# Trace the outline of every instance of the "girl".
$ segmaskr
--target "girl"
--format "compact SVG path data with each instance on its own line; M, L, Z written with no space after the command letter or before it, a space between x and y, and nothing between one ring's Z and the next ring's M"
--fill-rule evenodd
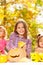
M26 23L22 20L18 20L18 21L15 26L14 32L12 33L11 33L9 42L6 47L9 51L11 48L15 48L18 47L18 42L21 41L25 42L26 44L26 49L27 55L28 57L31 51L31 42L28 38L27 40L27 28Z
M43 53L43 35L42 37L40 33L38 36L38 40L37 43L38 41L37 48L34 50L39 53Z
M6 31L4 27L2 26L0 26L0 53L3 54L6 52L4 51L6 46L6 40L4 39L6 35Z

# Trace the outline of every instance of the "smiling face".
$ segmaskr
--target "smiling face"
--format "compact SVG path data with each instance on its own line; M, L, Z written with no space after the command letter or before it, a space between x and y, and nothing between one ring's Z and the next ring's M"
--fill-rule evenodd
M14 32L18 34L18 35L23 37L26 38L27 38L27 27L26 23L22 21L18 21L15 26Z
M39 45L42 49L43 47L43 37L41 37L39 41Z
M19 62L19 61L21 58L26 57L26 52L22 50L24 49L19 48L14 48L16 49L11 49L8 54L8 60L11 62Z
M25 30L23 23L19 23L17 26L17 30L15 30L19 33L18 34L22 36L23 34L24 36Z

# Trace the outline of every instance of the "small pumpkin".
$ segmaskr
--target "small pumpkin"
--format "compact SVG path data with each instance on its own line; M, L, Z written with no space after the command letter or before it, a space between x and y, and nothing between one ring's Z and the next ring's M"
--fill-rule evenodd
M1 54L0 57L0 63L4 63L7 62L7 55L3 54Z
M11 49L8 53L8 60L11 62L19 62L20 59L24 57L26 57L26 52L21 48L14 48L16 49Z

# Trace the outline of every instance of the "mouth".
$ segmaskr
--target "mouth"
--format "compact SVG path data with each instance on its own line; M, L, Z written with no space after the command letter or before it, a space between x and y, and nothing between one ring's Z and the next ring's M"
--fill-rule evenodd
M21 55L17 55L15 56L10 56L13 58L19 57Z
M43 45L43 44L42 43L42 45Z

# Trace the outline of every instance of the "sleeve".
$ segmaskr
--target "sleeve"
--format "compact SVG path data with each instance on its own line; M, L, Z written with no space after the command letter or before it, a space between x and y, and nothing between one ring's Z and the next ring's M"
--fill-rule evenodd
M12 48L13 48L17 47L16 43L14 44L13 45L15 38L15 34L13 32L10 36L8 43L7 41L6 49L9 50Z
M32 52L32 41L28 39L26 46L27 57L31 56L30 55L31 50Z

